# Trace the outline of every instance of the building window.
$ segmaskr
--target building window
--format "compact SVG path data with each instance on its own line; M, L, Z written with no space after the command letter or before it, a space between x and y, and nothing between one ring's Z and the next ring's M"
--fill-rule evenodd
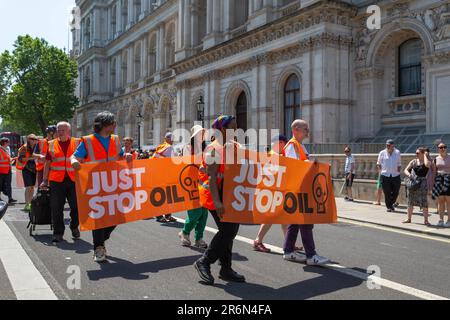
M421 66L422 48L422 44L420 39L412 39L407 41L400 45L399 50L399 96L416 95L421 93Z
M291 126L294 120L301 118L301 99L300 82L298 78L294 73L287 79L284 90L284 129L285 135L289 137L292 135Z
M247 22L249 14L249 1L235 0L231 2L231 11L232 13L230 18L231 20L231 28L232 30L237 28L243 25Z
M111 10L111 26L112 38L114 39L115 36L117 31L117 26L116 28L117 20L117 6L113 6Z
M126 28L128 21L128 0L122 0L122 4L121 2L122 8L122 25L121 27L122 31L126 30Z
M135 12L134 13L134 20L135 22L139 21L139 19L141 12L142 9L141 0L135 0L134 5Z
M134 66L135 66L134 75L134 81L138 81L141 77L141 45L140 43L135 47Z
M153 34L150 39L149 52L149 75L154 75L152 74L156 73L156 67L157 57L156 53L157 53L156 47L157 45L156 36L157 35Z
M175 62L175 33L174 24L171 24L169 28L166 37L166 62L166 66L167 68Z
M91 44L91 21L89 17L86 21L85 26L85 30L84 34L85 40L84 49L86 50L90 48Z
M85 71L84 86L84 97L86 98L90 96L91 94L91 82L90 67L87 67Z
M111 62L110 70L111 76L111 90L114 91L117 89L116 86L116 59L114 58Z
M246 131L247 129L247 97L244 91L239 96L236 105L236 116L237 128Z

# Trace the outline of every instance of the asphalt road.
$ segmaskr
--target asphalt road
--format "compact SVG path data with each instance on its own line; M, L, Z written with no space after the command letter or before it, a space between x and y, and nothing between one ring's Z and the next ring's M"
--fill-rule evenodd
M26 228L28 219L27 214L20 210L24 205L18 204L9 209L4 219L9 227L47 283L59 299L131 299L135 300L154 299L189 300L284 299L329 299L346 300L350 299L379 300L422 299L425 292L450 299L450 253L449 246L450 242L432 238L428 239L346 223L339 223L335 225L319 225L315 227L316 246L319 254L329 257L333 263L348 268L340 271L335 268L313 267L285 261L279 253L264 254L254 251L248 241L255 237L259 226L241 226L238 239L234 245L234 269L247 277L247 284L227 283L217 278L219 268L216 264L211 269L216 278L215 286L205 286L199 282L198 276L192 265L202 252L198 249L181 247L177 234L183 224L160 224L154 220L142 221L119 226L107 244L109 263L100 265L92 261L92 237L90 233L82 233L82 238L74 243L70 236L70 231L65 234L66 241L56 246L51 244L51 231L46 227L41 227L36 236L30 237ZM381 272L380 276L390 283L378 289L368 289L368 283L357 275L364 275L369 266L376 266ZM0 299L15 299L14 292L3 267L0 262ZM264 242L282 248L283 237L279 226L273 226ZM72 282L74 271L80 274L79 288ZM23 200L22 190L14 189L15 198ZM213 233L207 230L204 237L207 242L211 240ZM208 221L208 227L216 228L211 216ZM184 219L186 215L182 213L175 216Z

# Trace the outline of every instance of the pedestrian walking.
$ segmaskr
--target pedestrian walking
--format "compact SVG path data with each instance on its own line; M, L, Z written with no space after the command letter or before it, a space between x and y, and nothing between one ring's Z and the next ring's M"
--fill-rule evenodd
M39 139L37 143L33 152L33 158L34 156L36 161L37 183L39 187L43 181L44 169L48 147L49 142L53 140L56 133L56 126L48 126L45 131L46 138Z
M433 187L432 194L433 200L438 199L438 207L440 219L438 223L438 227L450 227L450 161L450 156L448 153L448 148L446 144L442 142L438 146L439 154L434 161L435 179L435 183ZM446 207L448 217L446 223L444 222Z
M254 250L265 253L269 253L272 251L264 245L263 241L266 235L272 226L272 224L262 224L254 241L253 246ZM274 136L271 140L271 150L269 151L269 155L281 155L286 144L287 144L288 140L285 135L279 134L281 135ZM281 228L285 239L287 233L288 225L281 225ZM295 251L300 251L304 248L295 246Z
M208 217L208 210L203 207L196 209L188 210L185 224L182 230L178 233L182 246L191 246L190 234L195 228L195 242L194 246L205 250L208 246L207 244L203 239ZM206 148L205 135L205 129L198 125L196 125L191 130L191 134L190 143L183 148L183 156L196 156L196 159L202 159L203 152Z
M219 139L215 134L216 139L205 150L205 157L202 161L199 171L199 187L200 201L203 207L207 208L213 217L218 228L218 232L214 236L208 248L202 257L193 264L200 277L207 285L213 285L215 280L211 273L210 266L220 259L221 267L219 278L226 281L241 282L245 282L245 277L239 274L232 269L232 254L233 242L238 232L240 224L236 223L223 222L221 221L224 214L224 206L222 201L223 191L223 180L225 164L225 154L230 149L234 148L235 150L240 147L233 139L234 135L225 145L227 130L229 134L237 129L236 119L232 116L222 115L215 120L212 127L216 132L220 132L223 139Z
M94 120L94 133L88 136L82 138L82 141L72 157L71 164L76 171L81 169L80 163L95 163L114 162L124 158L129 162L133 161L132 154L124 154L123 150L121 146L119 137L114 134L116 127L116 122L114 114L105 111L98 114ZM94 262L105 262L107 258L107 252L105 243L110 237L116 226L99 229L92 231L94 250Z
M297 262L305 262L309 265L322 265L328 263L329 259L318 255L316 251L313 234L314 225L302 224L304 225L292 224L294 225L289 225L283 249L284 253L283 257L285 260ZM309 161L309 155L302 141L309 137L309 126L306 121L298 119L294 121L291 127L293 135L292 139L287 144L282 154L287 157L302 161ZM295 251L295 244L300 230L301 236L306 255Z
M386 143L386 149L380 152L378 158L377 162L377 166L380 176L380 180L384 195L385 195L385 201L387 212L395 212L395 205L398 197L401 185L400 171L401 169L401 155L399 150L395 148L395 144L393 140L389 139Z
M21 170L25 188L25 204L24 211L29 212L31 211L31 202L34 195L34 190L35 188L37 175L36 174L36 164L35 159L33 156L34 149L38 139L34 134L27 135L27 143L20 148L19 147L16 169Z
M2 193L8 197L8 204L12 204L17 202L17 200L13 199L12 194L12 186L11 188L12 178L11 157L9 149L9 142L10 142L8 138L5 137L0 139L0 189Z
M354 200L353 198L352 187L355 176L356 170L356 163L354 158L352 154L351 153L351 149L350 147L346 147L344 151L346 157L344 169L345 178L346 194L345 200L348 201L353 202Z
M428 189L427 176L431 166L432 161L429 154L424 147L416 149L416 159L413 159L404 170L405 176L415 182L416 186L412 187L413 186L408 187L408 218L403 223L407 224L412 222L413 206L418 206L423 210L424 222L425 225L430 226L428 211Z
M79 239L80 237L78 212L75 182L75 171L71 164L71 158L80 144L80 139L71 137L71 125L66 122L61 122L57 124L57 138L50 141L49 140L43 173L43 181L39 187L50 188L50 202L53 230L53 243L62 242L65 230L64 217L64 207L67 199L70 209L70 228L73 239Z
M175 156L173 146L173 133L169 132L165 134L165 139L164 143L157 147L157 148L154 154L153 153L153 158L168 158L173 157ZM177 218L172 217L171 213L166 215L156 217L156 221L162 223L173 222L177 222Z

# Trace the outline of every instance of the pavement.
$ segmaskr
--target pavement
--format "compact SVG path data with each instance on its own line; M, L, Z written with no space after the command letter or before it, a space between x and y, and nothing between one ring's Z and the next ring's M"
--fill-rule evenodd
M337 198L340 223L327 225L316 225L314 231L318 253L331 259L330 263L323 267L312 267L301 264L283 261L282 254L283 235L279 226L273 226L263 241L272 249L272 253L266 254L254 251L251 244L260 226L242 225L233 247L233 268L247 277L247 284L228 283L216 278L219 270L217 264L211 267L216 279L216 286L206 286L200 283L198 276L192 265L202 254L201 249L181 247L177 235L187 214L181 213L174 215L181 221L173 224L161 224L152 219L119 226L107 244L109 263L99 265L92 260L92 233L83 233L80 240L74 241L66 232L65 241L55 246L51 242L51 230L46 226L38 227L37 234L31 237L26 229L28 218L21 203L9 208L4 218L0 223L4 245L0 247L0 300L30 299L91 300L103 299L108 300L176 300L188 302L192 300L286 300L355 300L387 300L450 299L450 279L447 268L450 263L449 240L444 234L423 234L420 225L410 225L408 230L401 229L402 213L387 214L382 208L365 203L349 203ZM205 238L208 244L217 230L213 220L209 218ZM14 188L14 197L23 202L23 189ZM419 223L423 220L418 216L413 219ZM66 224L70 217L66 211ZM448 230L432 230L443 233Z

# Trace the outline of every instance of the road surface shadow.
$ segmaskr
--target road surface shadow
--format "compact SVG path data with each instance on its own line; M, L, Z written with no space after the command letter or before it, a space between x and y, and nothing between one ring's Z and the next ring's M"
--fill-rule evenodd
M188 256L165 259L134 264L136 263L114 257L108 257L109 263L105 263L99 264L101 269L102 270L93 270L87 271L88 278L92 281L97 281L102 279L115 278L121 278L129 280L144 280L149 278L149 275L145 275L148 273L157 273L160 271L179 268L193 265L195 261L201 257L201 255L196 255L194 256Z
M90 253L93 249L92 244L81 239L73 240L75 242L68 242L67 239L72 239L70 232L64 236L65 240L56 244L52 244L53 235L49 234L41 235L33 235L34 240L41 243L46 246L55 246L59 249L66 251L73 251L78 254L86 254Z
M222 289L229 294L244 300L302 300L309 299L345 289L356 287L360 286L364 281L329 269L318 267L310 267L308 266L302 269L306 272L318 274L321 276L291 284L277 289L260 284L250 283L237 283L217 284L215 287Z

